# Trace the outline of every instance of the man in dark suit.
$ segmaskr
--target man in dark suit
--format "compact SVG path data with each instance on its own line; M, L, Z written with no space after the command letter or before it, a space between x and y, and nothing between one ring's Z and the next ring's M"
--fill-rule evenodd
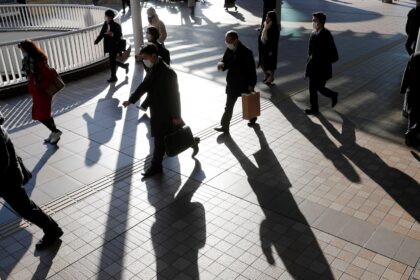
M420 131L420 82L419 78L420 72L420 53L418 52L411 56L403 76L401 87L401 93L406 95L406 110L408 114L408 128L405 135L405 142L407 146L416 146L420 142L417 137Z
M151 134L154 139L154 149L151 166L142 175L146 178L162 172L162 163L165 152L164 137L178 127L182 125L180 98L177 76L174 70L167 65L158 54L158 48L152 43L148 43L140 50L140 55L146 67L150 69L147 73L143 81L140 85L130 97L128 101L123 102L124 107L134 104L147 92L150 106L150 116ZM194 150L199 148L195 145Z
M225 37L225 41L227 48L224 54L222 61L218 63L217 67L219 71L223 71L227 70L227 74L226 81L227 81L226 92L227 96L225 110L221 120L221 126L214 129L219 132L228 133L234 107L238 97L239 97L244 93L248 93L253 91L256 84L256 70L254 58L252 51L243 45L239 39L237 32L231 30L226 33ZM257 118L255 118L250 120L248 125L251 126L256 122Z
M49 216L42 211L28 196L23 187L23 179L24 177L22 168L19 162L12 142L7 132L2 125L4 121L3 116L0 111L0 182L2 182L0 188L0 197L4 199L18 214L30 222L41 228L44 232L44 236L36 245L36 249L43 249L51 245L63 235L63 232L56 222Z
M420 0L416 0L416 7L411 9L408 14L407 16L406 29L407 39L405 45L407 51L410 56L414 53L416 47L416 43L420 26Z
M104 38L104 52L109 54L109 60L111 71L111 77L107 81L111 83L118 81L116 74L117 66L124 68L127 74L129 70L129 63L122 63L116 60L117 54L125 50L120 48L120 43L122 35L121 26L113 20L116 14L111 10L106 10L105 15L106 20L104 23L100 33L94 43L97 44Z
M325 14L321 12L313 13L312 23L314 29L309 39L308 59L305 76L309 78L310 108L304 110L306 114L316 114L319 112L318 97L317 91L331 99L331 106L334 107L337 103L338 93L331 90L325 87L326 83L332 76L332 64L338 60L338 53L332 36L329 30L324 27L326 20Z

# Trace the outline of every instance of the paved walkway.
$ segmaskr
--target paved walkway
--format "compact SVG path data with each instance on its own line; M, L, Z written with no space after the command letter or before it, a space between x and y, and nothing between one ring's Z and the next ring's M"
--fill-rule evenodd
M132 60L129 76L125 78L121 70L116 86L104 83L109 73L105 71L68 85L55 99L54 109L57 123L64 133L57 147L42 145L42 139L49 133L44 127L30 120L31 98L22 96L0 101L0 108L7 117L7 126L18 151L35 175L26 188L32 198L57 220L65 232L61 243L47 252L34 252L34 244L42 235L39 229L19 219L7 205L0 206L0 279L333 279L415 279L420 279L416 267L420 254L420 157L418 151L406 148L403 144L405 121L401 116L402 96L398 94L399 82L407 60L403 45L405 16L413 2L402 0L391 5L372 0L326 1L287 1L284 6L276 85L270 89L260 82L257 86L262 93L262 115L256 127L250 129L241 118L241 104L237 103L230 136L216 134L212 128L218 124L224 105L224 73L217 72L215 65L224 51L223 36L228 29L238 29L242 41L256 52L256 39L261 10L260 1L239 1L238 13L223 11L221 0L204 3L198 3L197 22L191 21L185 6L148 2L145 6L156 6L158 13L167 24L169 36L166 43L179 78L184 119L201 139L200 152L196 160L191 159L189 151L164 161L164 176L142 181L140 173L148 163L152 143L149 136L149 118L133 106L126 111L120 105L137 86L143 77L143 69ZM301 111L308 103L307 81L303 80L306 48L311 25L309 20L312 10L327 11L327 27L333 32L340 54L340 60L334 67L335 77L328 84L340 93L339 102L334 111L329 108L329 100L320 98L322 115L307 118ZM129 14L124 19L123 29L126 36L132 37Z

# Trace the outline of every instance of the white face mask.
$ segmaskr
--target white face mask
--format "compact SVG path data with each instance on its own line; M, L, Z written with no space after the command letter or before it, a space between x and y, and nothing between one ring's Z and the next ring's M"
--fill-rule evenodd
M154 64L150 61L152 60L143 60L144 65L149 68L151 68L153 65Z
M228 49L232 50L232 51L236 49L235 45L230 43L227 43L225 42Z
M318 23L314 22L312 22L313 29L316 30L318 29Z

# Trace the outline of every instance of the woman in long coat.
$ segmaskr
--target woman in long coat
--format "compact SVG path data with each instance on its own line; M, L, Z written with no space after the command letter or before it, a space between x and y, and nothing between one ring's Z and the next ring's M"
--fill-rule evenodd
M18 46L21 50L23 54L22 67L23 72L25 73L28 81L28 89L32 97L32 119L37 120L44 124L51 132L50 136L44 141L55 145L60 139L62 132L56 126L53 118L51 109L52 103L52 97L47 94L45 90L55 77L53 72L50 69L47 63L48 59L47 55L30 40L25 40L18 44Z
M279 42L279 26L277 20L277 14L273 11L268 12L262 28L258 39L259 55L259 65L262 69L265 75L263 82L269 85L274 81L274 73L277 68L278 40Z

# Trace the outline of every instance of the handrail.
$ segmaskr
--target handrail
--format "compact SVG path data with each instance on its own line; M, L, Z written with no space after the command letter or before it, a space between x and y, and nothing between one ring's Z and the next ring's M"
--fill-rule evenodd
M29 31L32 30L57 30L59 33L50 35L30 38L35 42L43 49L49 58L49 65L54 68L60 73L70 71L93 64L105 58L102 44L94 45L93 43L101 28L104 20L104 12L109 8L97 6L62 4L30 4L26 5L0 5L0 31L21 30ZM25 82L26 80L21 71L21 66L22 54L16 45L22 40L17 40L0 43L0 92L2 87ZM121 21L117 11L113 11L117 14L116 21Z

